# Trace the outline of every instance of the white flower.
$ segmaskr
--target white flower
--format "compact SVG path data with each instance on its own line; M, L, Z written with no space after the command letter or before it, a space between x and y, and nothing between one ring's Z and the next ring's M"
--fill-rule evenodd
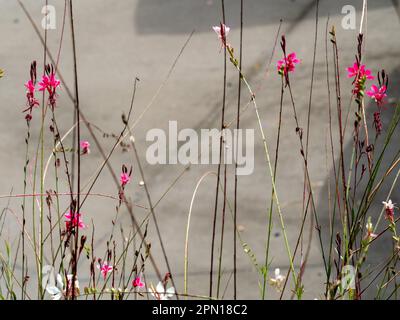
M69 285L64 284L63 278L60 274L54 275L55 271L54 272L54 267L47 265L42 268L42 286L47 292L52 300L60 300L66 296L70 296L72 292L72 283L73 275L71 274L67 275L67 281ZM75 281L75 292L77 296L79 293L79 282L77 278ZM68 294L66 291L68 286Z
M223 33L222 32L221 34L221 30L221 26L214 26L212 27L213 29L217 34L220 40L221 39L222 39L222 33L226 37L227 37L228 34L230 30L230 27L226 26L227 25L222 24L223 28Z
M60 300L63 296L63 290L64 284L63 286L62 278L60 274L57 274L57 285L55 286L46 286L46 290L49 294L52 300Z
M42 287L47 291L50 296L52 300L60 300L63 296L63 292L64 286L61 275L59 274L55 275L54 267L50 266L51 265L47 265L43 267L42 272Z
M274 272L275 276L274 278L270 278L270 282L271 286L275 287L278 291L280 291L283 284L286 278L286 277L280 274L280 269L278 268L276 268Z
M389 209L390 210L394 208L394 203L393 205L392 200L388 200L388 202L384 201L382 203L384 204L385 208L385 209Z
M373 232L373 228L374 230L373 225L371 219L371 217L369 217L366 225L367 234L367 238L371 238L373 239L377 237L378 235L374 233Z
M175 295L175 291L174 287L169 287L171 288L166 289L161 281L157 284L155 290L152 284L149 289L154 298L158 300L167 300Z

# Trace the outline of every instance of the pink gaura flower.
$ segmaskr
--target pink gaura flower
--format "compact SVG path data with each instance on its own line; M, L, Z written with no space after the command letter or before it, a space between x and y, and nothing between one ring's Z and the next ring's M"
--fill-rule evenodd
M102 264L98 264L97 267L100 271L103 276L104 279L106 279L108 274L112 272L114 268L113 267L113 266L108 264L107 262L103 262Z
M127 185L130 181L130 176L126 173L122 172L120 176L120 180L121 186L123 186Z
M131 165L129 172L127 167L124 163L124 165L122 165L122 171L120 175L120 182L119 195L120 205L124 198L125 198L124 193L125 186L130 182L131 178L132 170L133 170Z
M357 61L355 63L354 61L353 67L348 67L347 70L348 74L348 78L352 78L357 77L360 79L364 78L369 80L373 80L375 78L372 74L371 70L368 69L367 70L365 65L361 65L361 67Z
M214 31L215 31L222 43L222 46L229 46L226 41L228 33L229 33L230 29L229 27L222 23L220 23L220 26L214 26L212 27Z
M77 227L80 229L86 228L86 226L83 222L81 215L81 213L75 213L71 211L64 215L66 223L66 227L69 231L72 227Z
M140 276L136 276L132 283L133 287L136 288L143 288L145 285L142 281Z
M126 165L122 165L122 171L120 175L120 184L123 189L130 181L132 172L132 166L129 171L128 173L128 167L127 169Z
M393 205L392 200L388 200L388 202L383 201L382 203L383 203L385 210L386 215L386 219L388 219L392 224L394 221L394 203Z
M354 62L353 67L348 67L347 70L348 74L348 78L354 78L353 84L354 82L353 94L359 97L359 96L363 96L363 93L365 89L365 85L367 80L372 80L375 78L372 74L371 70L367 69L365 65L360 65L358 61Z
M370 90L365 93L370 97L373 98L379 107L383 106L384 102L385 104L385 98L387 97L386 90L387 92L387 87L384 85L380 87L376 86L377 85L372 85Z
M25 115L25 118L28 124L32 119L32 114L33 108L39 106L39 101L35 98L35 94L36 76L37 76L36 69L36 61L31 62L30 71L30 80L25 83L25 88L27 89L26 94L27 101L26 104L26 109L22 111L25 112L29 111L30 112Z
M39 91L43 91L46 90L50 93L48 94L54 94L56 89L61 86L61 82L56 78L54 73L52 73L48 76L49 75L43 75L42 80L43 81L39 82L39 87L40 85Z
M25 84L26 89L27 87L27 94L29 94L33 95L35 91L35 86L32 80L27 81Z
M89 154L90 152L90 143L88 141L84 140L83 139L80 143L80 147L82 151L82 154Z
M32 112L32 109L37 106L39 106L39 102L35 97L35 85L33 81L31 79L24 84L25 88L26 86L27 91L26 93L27 101L26 105L27 107L23 112L29 111ZM29 117L26 117L28 121L30 121Z
M295 70L296 64L298 64L301 62L297 57L297 56L295 52L291 52L287 57L285 57L277 62L277 69L279 74L284 75L288 74L290 72L294 72Z

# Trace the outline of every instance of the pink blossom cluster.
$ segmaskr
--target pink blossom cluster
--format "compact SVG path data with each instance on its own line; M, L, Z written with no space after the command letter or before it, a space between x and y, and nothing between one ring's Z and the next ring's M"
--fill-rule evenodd
M39 101L36 99L35 94L35 87L37 74L36 71L36 61L31 62L30 73L30 80L26 82L24 86L27 89L26 94L27 101L26 104L26 109L22 111L25 112L29 111L29 112L25 117L25 119L29 122L32 118L32 112L35 107L39 106Z
M287 74L295 71L296 65L300 63L301 62L297 57L297 53L293 52L286 56L282 59L277 62L277 69L279 74L283 76L289 75Z
M366 81L368 80L372 80L375 78L372 74L371 70L367 69L365 65L361 65L359 61L357 61L359 60L355 61L352 67L348 67L347 70L348 74L348 78L354 78L354 83L353 94L359 97L363 96L366 85Z
M106 261L105 262L99 263L97 266L97 267L100 271L105 281L106 277L107 279L108 274L112 272L114 269L114 267Z
M38 91L42 92L47 91L49 95L49 103L54 109L57 95L55 90L61 86L61 82L56 78L55 73L52 66L48 65L46 68L46 74L43 75L41 81L38 83L39 87ZM39 100L35 97L36 89L36 76L37 78L36 69L36 61L31 63L30 79L24 85L27 90L26 95L27 98L26 109L22 111L25 112L29 111L25 118L29 122L32 118L32 112L33 108L39 106Z
M384 84L380 87L376 86L377 85L372 85L370 90L366 92L367 95L373 99L374 99L378 106L378 107L382 107L384 104L385 103L385 99L387 96L386 91L387 93L387 88Z
M66 224L66 227L67 231L71 231L74 228L79 227L77 228L82 229L86 228L86 226L83 221L81 213L76 213L71 210L64 215Z
M48 69L48 75L43 75L41 82L39 82L39 87L40 85L39 91L47 91L49 95L49 104L50 104L52 108L54 108L56 104L56 99L57 97L56 90L59 86L60 88L61 83L56 77L53 69L48 66L47 71Z
M143 283L141 278L138 274L138 276L136 276L132 283L132 286L135 288L143 288L145 285L144 281Z
M376 78L372 74L371 70L367 69L365 65L361 65L357 60L352 67L347 68L348 78L354 78L355 86L353 90L353 94L357 96L363 95L365 88L367 80L372 80ZM379 86L375 85L371 86L370 90L366 91L366 94L373 99L374 99L378 106L379 107L383 106L386 97L387 87L385 84L379 84Z

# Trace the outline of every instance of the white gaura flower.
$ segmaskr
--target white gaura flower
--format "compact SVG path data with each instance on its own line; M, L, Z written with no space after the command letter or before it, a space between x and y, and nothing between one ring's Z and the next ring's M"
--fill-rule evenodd
M274 272L275 277L274 278L270 278L270 282L271 286L275 287L278 291L281 291L282 287L283 284L286 278L286 277L280 274L280 269L278 268L276 268Z
M175 295L175 291L174 287L171 287L167 289L166 288L162 282L160 281L157 285L155 289L154 290L154 286L151 284L150 289L149 287L150 292L155 299L158 300L167 300Z
M383 205L384 203L385 209L392 209L394 208L394 204L391 202L393 201L389 199L386 203L386 201L382 201Z
M67 284L64 284L63 277L59 274L55 275L54 267L47 265L42 268L42 286L50 296L51 300L60 300L66 297L72 296L72 283L73 275L71 274L67 275ZM79 295L79 282L77 278L75 281L75 295Z
M50 296L52 300L59 300L64 297L63 290L64 285L60 274L57 274L56 281L56 286L46 286L46 290L47 292Z
M224 24L220 24L220 26L214 26L212 27L215 32L218 36L218 38L222 40L223 38L227 36L230 30L230 27L229 27Z
M212 27L215 32L218 36L218 37L221 42L221 48L224 47L230 48L230 46L227 42L227 36L230 30L230 28L225 25L226 24L220 23L220 26L214 26Z
M52 300L60 300L63 296L63 290L64 286L61 275L59 274L58 273L56 277L54 267L50 266L51 265L47 265L42 268L42 286L47 292L50 296Z
M394 203L393 205L392 200L389 199L388 202L384 201L382 202L384 206L386 215L386 219L390 220L392 224L393 222L394 224Z
M371 219L371 217L369 217L366 225L367 235L367 239L373 239L377 237L378 235L374 233L373 232L374 229L373 226Z

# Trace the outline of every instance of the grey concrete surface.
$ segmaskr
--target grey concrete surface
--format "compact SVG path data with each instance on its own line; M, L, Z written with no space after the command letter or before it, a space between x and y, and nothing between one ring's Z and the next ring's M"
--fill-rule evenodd
M121 126L121 114L129 108L133 77L140 78L133 114L133 122L152 100L191 31L195 32L168 80L133 131L153 202L157 201L183 169L183 165L148 165L144 155L149 144L145 140L146 132L153 128L167 129L169 120L177 120L179 128L219 128L222 93L223 58L218 41L211 27L221 21L220 2L216 0L113 0L82 0L74 2L81 107L89 122L109 133L119 133ZM312 0L247 0L245 4L244 54L244 72L253 88L258 89L256 96L270 149L274 150L278 123L280 80L275 71L275 63L281 56L278 44L269 75L264 73L271 53L280 19L283 19L282 30L287 36L288 51L296 51L302 61L292 79L294 93L301 127L306 127L315 23L315 7ZM0 80L0 102L2 106L0 151L1 195L22 193L26 126L21 111L25 101L23 84L28 78L30 61L43 61L43 47L16 0L0 0L2 16L0 23L0 68L6 69L6 77ZM321 1L320 7L316 68L311 120L309 166L319 213L324 228L327 224L327 176L332 168L326 161L327 123L327 96L325 56L325 26L329 15L329 24L336 26L340 52L343 101L350 101L351 81L345 78L345 67L353 64L357 31L341 29L341 10L349 1ZM270 178L265 167L264 153L253 108L249 108L242 116L242 127L256 129L255 168L253 175L239 177L238 222L242 228L241 237L251 248L260 264L264 262L267 213L271 191ZM214 165L194 165L189 169L156 207L155 211L178 292L183 290L184 246L187 217L193 192L197 182L205 172L217 169ZM290 101L287 95L284 102L282 135L277 185L291 248L295 247L301 219L303 182L302 164ZM400 26L397 12L391 1L369 1L366 62L374 73L383 68L391 75L391 105L398 97L400 43L397 36ZM189 293L207 296L212 220L216 179L207 177L199 189L194 203L189 246ZM59 96L57 116L61 131L65 132L72 126L73 106L66 93L66 87L73 88L73 65L70 31L67 23L63 40L59 68L65 80ZM83 209L86 221L94 220L97 256L102 256L115 212L116 200L90 197ZM324 273L317 235L314 231L304 283L306 299L321 298L324 292ZM238 298L259 299L258 276L247 254L238 246ZM134 165L133 183L128 187L127 194L133 202L147 206L147 200L132 152L124 153L119 147L109 162L118 174L122 163ZM222 287L227 287L225 298L231 298L233 286L231 280L233 243L232 220L228 211L224 246ZM271 268L279 267L285 273L289 267L278 216L274 214L271 256ZM87 182L104 160L85 127L82 136L92 142L92 153L83 159L83 181ZM227 22L232 28L229 41L236 49L239 44L239 1L226 1ZM228 65L227 120L234 120L237 95L237 73ZM60 40L64 0L48 1L57 8L57 29L48 33L48 47L55 56ZM152 253L162 273L167 271L157 236L151 220L148 238L152 245ZM106 168L92 192L118 196L109 172ZM2 237L14 240L19 227L12 213L7 213L7 221ZM40 26L42 1L22 0L36 23ZM21 199L2 199L0 205L11 208L20 218ZM126 230L131 229L131 219L124 208L115 222ZM371 266L385 256L387 240L378 245L377 256L371 259ZM233 202L233 169L230 165L228 177L228 201ZM38 139L39 115L35 112L32 129L32 142ZM95 130L105 150L110 150L113 141ZM149 263L146 268L148 282L157 281L153 269ZM135 207L134 214L140 222L147 214L147 210ZM357 27L359 27L362 1L351 1L357 9ZM386 125L393 111L389 105L383 117ZM53 175L48 174L46 188L54 188ZM273 288L268 288L268 298L279 297ZM51 140L47 138L46 155L51 154ZM249 95L243 89L243 106L249 101ZM367 117L371 122L374 105L370 104ZM61 189L67 189L66 177L61 177ZM351 136L347 135L346 145L351 149ZM81 272L80 281L86 283L85 272ZM393 196L394 202L399 201L396 191ZM379 200L374 210L379 214ZM89 268L83 260L81 268ZM289 289L284 297L290 297Z

